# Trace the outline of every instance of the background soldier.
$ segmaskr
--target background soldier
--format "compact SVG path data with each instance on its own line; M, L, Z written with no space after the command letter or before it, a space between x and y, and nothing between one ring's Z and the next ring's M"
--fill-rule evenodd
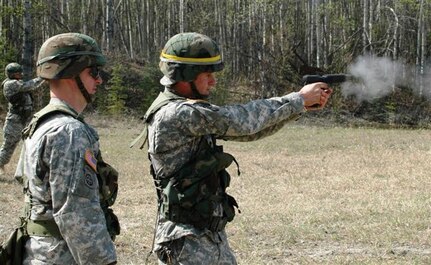
M116 172L101 160L97 131L84 122L81 114L102 82L98 67L103 66L106 61L94 39L86 35L75 33L65 33L51 37L41 46L38 57L37 68L38 75L49 83L51 100L48 105L36 114L23 132L24 144L15 177L24 181L26 204L26 228L30 237L25 245L24 264L116 264L116 248L111 238L119 233L118 221L112 211L105 217L103 205L112 205L116 195Z
M33 110L33 106L32 97L30 92L40 87L44 80L38 77L26 82L22 81L22 74L23 70L22 66L17 63L10 63L5 68L5 74L7 78L2 83L3 93L8 102L8 113L7 113L3 130L3 143L0 149L0 175L4 175L4 167L10 160L16 147L21 139L21 132L28 122Z
M216 145L216 139L244 141L252 141L273 134L290 121L296 118L307 109L319 109L325 106L332 91L325 82L305 86L298 92L279 97L257 100L242 105L218 106L210 104L206 100L216 83L214 72L223 70L223 64L218 45L207 36L196 33L182 33L172 37L166 44L161 54L160 68L164 75L160 82L166 88L152 104L145 115L146 128L141 136L148 140L148 149L151 166L151 172L155 181L159 197L159 219L157 223L154 249L158 256L159 264L236 264L235 256L229 246L224 225L233 220L237 204L234 198L226 193L226 189L229 185L230 177L226 169L235 159L231 155L224 152L222 146Z

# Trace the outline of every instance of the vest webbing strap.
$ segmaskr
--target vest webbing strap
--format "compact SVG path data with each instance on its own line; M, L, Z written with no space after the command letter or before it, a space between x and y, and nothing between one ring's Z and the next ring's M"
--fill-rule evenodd
M22 135L23 139L28 138L26 137L31 138L31 137L41 122L42 121L49 116L55 113L61 113L69 115L83 122L83 120L77 112L63 105L51 104L49 104L46 106L41 110L35 114L34 114L32 119L24 130L23 129Z
M164 91L164 92L159 93L158 97L156 98L150 107L149 107L144 116L144 127L141 133L138 137L133 140L129 146L131 148L140 141L139 148L142 149L145 145L147 141L147 133L148 135L147 129L148 123L151 119L154 114L155 113L161 108L166 105L170 102L176 100L186 100L186 98L177 95L173 93L168 91Z
M70 109L65 106L61 105L48 104L47 106L40 111L34 115L32 120L29 124L23 131L23 138L31 137L37 128L38 124L47 117L52 114L60 112L68 115L72 116L77 119L80 119L78 113ZM49 220L32 220L26 217L26 226L28 235L32 236L51 237L62 238L61 234L57 225L53 219ZM26 203L28 206L28 212L31 208L30 199L26 199ZM28 180L29 179L25 178L24 183L25 186L28 185ZM27 194L26 197L31 195Z

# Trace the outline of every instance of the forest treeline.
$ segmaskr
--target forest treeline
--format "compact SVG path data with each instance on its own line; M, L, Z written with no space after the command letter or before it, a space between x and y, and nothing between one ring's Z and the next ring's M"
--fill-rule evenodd
M376 59L383 58L397 63L397 76L409 76L409 82L392 82L390 93L382 94L377 97L359 101L355 96L346 96L338 86L325 115L331 114L337 121L346 121L357 118L378 122L411 126L423 126L428 123L431 111L428 99L431 94L430 47L431 4L429 0L0 0L0 66L4 67L9 62L16 61L23 64L26 78L34 77L37 52L44 40L55 34L66 32L80 32L94 37L110 60L103 74L105 82L92 109L102 113L117 114L124 113L142 115L161 88L158 82L161 76L158 68L159 54L165 43L170 37L180 32L196 31L212 37L220 44L225 64L225 70L218 74L218 84L212 100L218 104L224 104L281 95L300 88L302 75L309 74L345 73L363 56ZM35 96L37 104L41 106L47 102L47 92ZM391 70L385 69L380 75L383 80ZM370 67L375 72L383 69Z

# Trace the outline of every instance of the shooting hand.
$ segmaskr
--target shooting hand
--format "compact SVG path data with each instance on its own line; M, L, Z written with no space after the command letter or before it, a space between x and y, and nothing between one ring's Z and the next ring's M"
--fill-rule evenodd
M314 83L306 85L299 91L299 94L303 97L304 101L304 105L307 110L318 110L324 108L324 107L328 101L331 94L332 94L332 90L328 85L328 84L320 82L316 82L318 83Z

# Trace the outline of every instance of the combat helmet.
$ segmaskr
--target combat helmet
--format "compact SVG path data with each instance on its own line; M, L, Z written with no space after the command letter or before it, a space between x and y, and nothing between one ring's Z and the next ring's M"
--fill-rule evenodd
M85 68L95 66L105 66L106 60L99 47L94 39L86 35L78 33L62 33L64 34L55 35L44 42L39 51L37 65L37 75L42 78L47 79L62 79L73 78L79 75Z
M13 62L14 63L9 63L5 68L5 74L7 77L8 78L12 79L14 74L18 73L22 73L23 71L23 69L21 65L17 63Z
M84 34L78 33L62 33L54 36L45 41L42 45L38 54L37 69L37 75L44 79L65 79L74 78L82 94L88 102L92 101L91 97L85 88L79 76L79 75L85 68L103 66L107 62L99 47L94 39Z
M221 71L224 66L219 47L215 41L205 35L193 32L189 32L187 33L181 33L174 36L168 40L163 49L160 56L160 62L159 66L164 76L160 81L161 84L168 87L179 81L193 82L197 75L203 72L214 72Z

